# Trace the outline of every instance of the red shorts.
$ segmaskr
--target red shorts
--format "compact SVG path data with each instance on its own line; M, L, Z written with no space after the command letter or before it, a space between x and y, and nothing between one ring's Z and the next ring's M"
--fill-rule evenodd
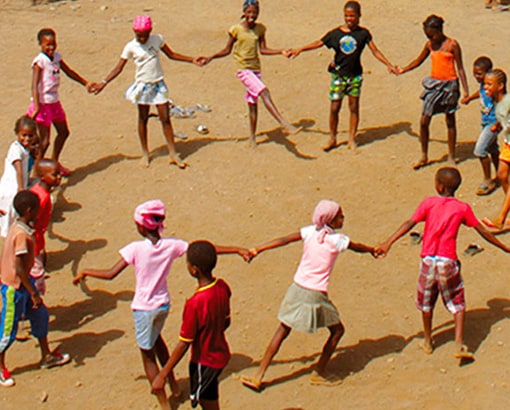
M453 314L460 312L465 310L464 286L460 272L460 263L459 261L441 257L426 257L421 259L420 271L418 280L416 305L418 309L424 312L429 312L433 310L440 292L445 307Z
M38 124L46 127L50 127L52 123L57 122L66 122L66 115L64 110L59 100L58 102L49 104L41 103L39 105L40 109L35 119ZM35 111L35 105L32 100L27 110L26 115L31 116Z

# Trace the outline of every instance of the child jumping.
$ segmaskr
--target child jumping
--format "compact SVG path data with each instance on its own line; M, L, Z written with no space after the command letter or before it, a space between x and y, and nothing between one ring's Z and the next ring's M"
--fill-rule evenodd
M140 15L135 17L132 27L136 38L131 40L123 49L119 62L107 76L99 84L95 83L88 90L98 95L105 86L117 77L123 70L128 60L132 57L136 67L135 82L125 91L125 98L138 106L138 131L142 152L142 165L148 167L150 162L150 157L148 147L147 128L150 106L156 105L159 117L167 144L170 158L170 164L174 164L183 170L188 165L181 161L175 149L174 133L170 117L169 108L171 101L167 87L164 81L164 77L160 59L160 50L171 60L194 63L193 57L180 54L172 50L165 42L162 34L151 34L152 28L152 21L149 15Z
M12 203L16 193L27 188L29 175L28 174L29 150L32 143L37 135L37 126L35 121L31 118L27 116L22 116L15 123L14 131L18 139L11 143L4 164L4 172L0 180L0 236L6 238L10 226L15 219L15 213L13 209Z
M245 100L248 104L250 125L250 136L249 141L252 148L256 147L256 133L258 113L257 103L259 96L267 109L280 125L284 134L294 135L301 131L303 127L295 127L283 118L272 99L269 90L261 79L261 65L258 50L263 55L288 55L286 50L268 48L266 42L266 27L262 24L256 22L260 9L258 0L245 0L243 4L243 20L229 29L229 37L225 48L209 57L199 57L199 61L204 65L214 59L228 56L234 49L234 56L237 66L237 76L246 88Z
M459 84L460 79L464 92L464 98L469 97L469 90L463 64L460 45L456 40L448 37L443 32L444 19L436 15L429 15L423 23L423 29L428 40L418 57L399 70L399 74L406 73L420 66L430 54L431 60L431 74L423 80L424 90L421 95L423 102L423 107L420 124L421 159L413 165L413 169L417 170L429 164L428 155L429 129L432 116L439 113L445 113L448 136L448 162L452 165L456 164L455 153L457 132L455 112L458 108L458 101L460 97Z
M180 361L190 346L192 350L189 367L190 379L190 398L193 409L200 403L202 409L219 409L218 377L231 358L230 351L225 336L225 331L230 325L230 303L231 291L226 281L213 277L213 270L216 266L217 258L215 246L206 241L197 241L190 244L187 253L187 265L190 275L198 281L198 287L194 294L187 300L184 309L179 341L170 358L152 382L152 390L155 394L163 389L166 378L169 374Z
M326 33L321 39L300 48L291 51L290 57L297 57L301 52L315 49L325 46L335 51L335 57L328 67L328 71L331 75L330 91L329 95L331 101L329 122L330 132L330 141L322 148L325 152L329 151L337 146L337 131L340 111L343 98L348 95L350 115L348 144L351 149L356 148L355 139L359 122L359 102L363 78L362 73L361 56L366 44L377 59L387 66L389 72L396 74L396 69L376 46L368 29L359 26L361 15L361 7L358 1L347 1L344 6L344 24Z
M52 159L58 162L64 144L70 133L65 112L59 99L60 69L70 78L88 88L90 84L79 74L66 64L60 53L56 52L57 44L55 31L50 28L43 28L38 33L37 38L42 52L32 61L32 96L30 105L26 114L35 119L38 125L41 142L41 154L43 158L50 143L50 128L53 123L57 133L53 148ZM60 164L60 173L64 176L69 176L71 171Z
M2 301L2 312L0 322L0 386L7 387L12 387L15 383L5 364L5 353L15 340L19 321L23 313L30 322L32 333L38 340L41 353L40 368L48 368L63 365L70 361L70 355L50 351L47 337L49 321L48 311L35 287L34 280L29 276L34 260L34 241L32 235L33 231L32 227L39 212L39 203L37 195L29 191L24 190L16 194L13 201L13 205L19 217L10 227L2 252L0 273Z
M86 269L73 279L73 283L77 284L87 276L109 280L113 279L129 265L134 265L136 281L135 295L131 306L133 314L137 344L141 352L145 372L151 384L159 371L156 361L156 356L162 366L169 360L168 347L160 334L170 307L170 296L167 284L167 278L172 264L175 259L184 255L188 249L188 242L170 237L160 237L166 213L164 204L159 200L151 200L137 206L134 213L134 218L138 232L144 239L130 243L119 251L121 258L109 269ZM237 253L247 260L251 259L248 250L235 247L215 246L216 252L221 254L232 253ZM173 373L169 371L168 380L171 389L175 396L180 396L180 390ZM162 409L169 409L164 389L160 389L157 393L158 400Z
M466 105L470 102L476 99L480 99L481 109L481 120L482 130L475 145L474 151L474 155L479 158L482 168L484 179L475 192L478 195L487 195L493 192L498 186L497 182L491 178L491 161L496 171L498 170L499 155L498 136L500 129L493 131L492 128L497 121L494 109L494 102L492 98L488 97L484 89L484 80L486 75L493 67L492 61L487 57L483 56L477 58L473 64L473 74L476 80L479 84L479 90L469 96L462 99L461 102Z
M483 226L475 216L469 204L459 201L454 195L461 183L461 174L455 167L443 167L436 172L435 185L438 196L428 197L420 204L411 218L403 223L388 239L378 246L377 251L381 256L386 255L393 243L407 233L419 222L426 222L422 239L421 260L417 289L416 307L422 312L424 332L424 341L419 345L426 354L432 354L434 347L432 336L432 322L433 310L439 294L441 295L444 305L454 317L455 329L455 358L464 359L473 359L473 355L463 343L463 336L465 309L464 284L461 276L460 265L456 250L456 242L459 229L461 224L474 228L485 240L506 252L510 252L510 248L503 244L488 231Z
M358 252L369 253L376 257L374 248L365 244L352 242L349 238L341 233L335 233L334 230L343 227L344 217L341 207L335 202L328 200L321 200L315 208L312 219L313 225L302 227L300 231L274 240L250 250L251 254L255 256L266 250L282 246L296 241L303 240L303 252L300 263L294 276L294 281L290 286L281 304L278 316L280 323L276 332L266 350L255 376L251 377L242 377L242 385L259 392L263 387L262 381L267 369L283 342L293 329L309 333L314 333L320 328L327 327L330 335L324 346L315 370L311 376L310 381L311 385L327 385L332 386L341 383L334 375L326 374L326 366L344 332L344 327L341 321L337 309L327 295L329 281L337 255L347 249Z

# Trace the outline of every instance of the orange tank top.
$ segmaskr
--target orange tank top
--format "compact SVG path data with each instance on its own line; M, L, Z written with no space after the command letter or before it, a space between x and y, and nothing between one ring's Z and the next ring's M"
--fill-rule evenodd
M458 78L456 73L455 66L454 56L452 51L453 43L453 39L447 39L443 44L440 49L436 50L430 49L431 63L431 77L435 79L442 80L454 80Z

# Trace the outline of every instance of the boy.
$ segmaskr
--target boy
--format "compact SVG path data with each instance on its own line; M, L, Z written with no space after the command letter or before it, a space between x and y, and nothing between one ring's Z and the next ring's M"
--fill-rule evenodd
M156 392L163 388L167 376L180 361L191 344L192 347L190 366L190 397L193 409L199 402L203 409L219 409L218 378L221 372L230 359L230 352L224 333L230 324L230 302L231 290L224 280L213 277L212 271L216 265L217 258L215 247L207 241L197 241L190 244L187 253L187 265L189 273L198 280L198 288L190 299L186 301L183 313L183 320L178 343L169 359L152 383L152 393Z
M461 183L461 176L458 170L452 167L443 167L437 171L435 179L435 188L439 195L426 198L418 207L412 217L401 225L393 235L392 235L376 249L384 256L393 243L408 232L419 222L425 222L421 254L421 264L418 283L416 305L422 312L424 331L424 342L419 346L428 354L432 354L434 347L432 336L432 314L439 292L446 308L454 315L455 331L455 358L473 360L474 358L463 343L464 314L465 310L464 287L460 271L460 265L456 252L456 240L459 228L461 224L474 228L486 241L509 253L510 249L487 231L475 216L469 205L456 199L454 195Z
M484 89L484 80L486 75L493 67L492 61L487 57L483 56L477 58L473 64L473 74L476 80L480 85L478 90L470 96L463 98L461 102L466 105L470 102L479 98L481 106L481 121L482 129L475 146L473 154L479 158L483 171L484 179L475 192L478 195L487 195L493 192L498 186L497 182L491 178L491 161L494 165L496 172L498 168L499 148L497 141L500 130L493 131L492 126L498 122L495 113L493 100L486 93Z
M29 276L34 260L33 224L37 217L39 210L39 203L37 195L27 190L18 192L13 201L13 206L19 216L9 229L2 253L0 271L2 302L2 314L0 324L0 364L1 368L0 377L0 385L6 387L14 386L14 381L5 365L5 353L15 339L20 317L23 312L30 321L33 335L38 338L41 351L41 357L40 368L47 368L62 365L70 361L70 355L50 352L47 338L49 319L48 311L34 285L34 281Z

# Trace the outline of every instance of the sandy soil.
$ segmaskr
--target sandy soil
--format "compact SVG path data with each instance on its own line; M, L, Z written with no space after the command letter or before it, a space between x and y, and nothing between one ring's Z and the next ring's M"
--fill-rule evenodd
M430 156L440 162L415 173L410 167L419 154L417 136L422 78L428 74L430 63L400 78L390 76L368 51L363 54L365 78L362 97L359 148L355 153L344 146L326 154L319 148L327 139L329 102L327 64L332 54L324 48L288 61L281 57L263 57L263 74L277 105L288 119L305 127L301 134L286 139L261 106L258 150L249 150L247 111L231 57L202 68L163 59L166 79L175 102L188 108L199 102L213 107L211 113L198 113L195 119L174 119L174 128L190 137L176 146L191 167L184 171L170 166L158 122L151 119L149 140L153 157L150 169L140 168L135 108L121 96L133 78L133 64L97 98L65 77L60 94L73 132L61 160L75 171L58 192L48 243L50 277L46 299L51 315L50 344L72 354L73 363L61 369L38 370L39 352L34 340L12 345L6 360L17 382L16 388L0 390L0 408L103 409L134 409L155 408L136 348L130 306L135 281L130 269L112 282L89 279L86 288L74 287L70 280L83 267L108 267L118 259L117 249L138 237L132 221L132 209L143 200L159 197L169 206L167 233L189 240L207 238L218 243L251 246L294 231L309 223L314 205L321 198L334 198L342 204L346 218L344 232L355 240L371 244L379 243L410 215L423 197L434 194L433 176L447 151L443 117L433 119ZM468 409L509 408L510 378L507 351L510 339L508 257L486 243L472 230L462 228L458 243L466 286L468 307L465 340L476 355L476 362L462 367L453 357L451 316L439 305L435 317L437 350L427 357L418 347L422 322L414 304L419 248L404 237L384 261L348 252L339 257L330 286L330 296L337 305L347 330L329 367L345 380L338 388L310 387L307 378L326 338L326 330L314 336L292 333L267 373L268 387L259 395L240 386L239 375L252 373L277 325L276 312L300 258L300 243L261 255L248 266L238 256L221 256L216 273L231 283L233 322L227 336L234 356L221 379L221 406L226 409L451 408ZM241 1L184 1L84 0L31 6L28 0L1 0L0 31L3 42L0 157L4 157L13 135L12 126L29 103L31 73L30 63L39 50L35 37L39 28L50 25L58 32L58 48L67 63L87 78L99 82L116 63L124 44L132 38L131 20L135 14L151 13L156 29L176 51L193 55L206 54L224 47L228 27L240 18ZM362 23L370 29L376 43L391 61L403 65L416 56L425 42L420 23L431 12L446 17L445 32L461 43L471 91L477 87L470 73L472 61L481 54L491 55L497 67L510 68L508 14L485 11L481 1L433 0L411 2L403 0L365 0ZM343 21L340 1L279 0L263 2L260 18L268 27L268 45L275 47L296 47L316 39ZM481 168L471 152L480 128L477 102L458 111L459 167L465 179L457 195L470 203L480 217L494 213L503 201L501 190L486 198L473 194L481 179ZM182 259L175 263L169 281L173 305L163 335L172 346L177 338L183 304L195 287ZM470 242L479 243L487 249L473 258L461 254ZM187 388L187 360L176 368L182 387ZM199 135L194 127L203 123L212 131L206 136ZM341 139L346 138L347 114L341 114ZM190 409L189 401L171 404L176 408Z

